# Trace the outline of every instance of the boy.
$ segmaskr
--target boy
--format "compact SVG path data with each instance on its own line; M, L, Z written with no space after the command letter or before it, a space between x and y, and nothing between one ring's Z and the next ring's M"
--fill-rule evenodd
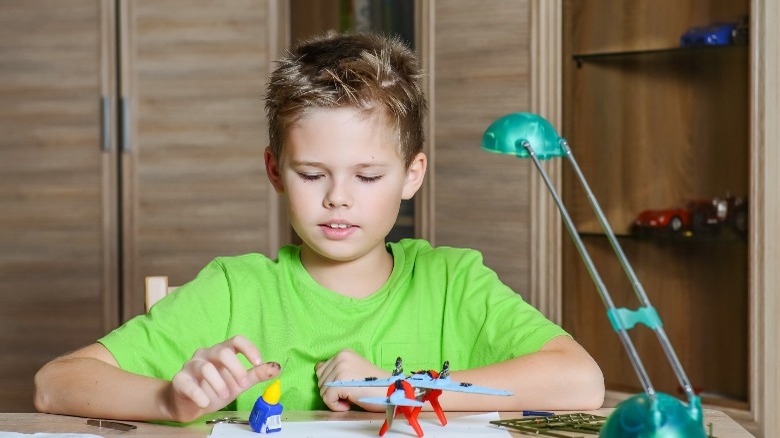
M317 409L348 410L353 403L369 410L381 410L381 406L359 404L358 397L384 394L385 388L336 388L323 385L328 381L388 376L397 356L402 356L406 370L439 369L445 359L451 361L453 379L513 391L512 398L445 393L440 399L444 410L596 409L603 403L603 378L597 365L577 343L500 282L476 251L431 247L426 241L411 239L385 245L384 240L396 220L401 199L410 199L421 186L428 163L422 149L425 104L414 54L397 41L366 34L328 35L299 45L272 74L266 100L271 144L264 155L268 177L276 191L286 199L291 223L304 243L281 248L276 261L257 254L215 259L193 280L154 306L148 314L137 317L92 345L46 364L36 376L36 406L40 411L119 419L190 421L221 408L249 411L265 385L255 385L280 375L280 364L286 362L281 403L289 410Z

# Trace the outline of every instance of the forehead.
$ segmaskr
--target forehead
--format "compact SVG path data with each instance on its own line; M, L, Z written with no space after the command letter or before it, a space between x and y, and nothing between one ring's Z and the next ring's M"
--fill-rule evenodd
M381 156L385 159L392 158L402 159L398 139L397 129L381 111L368 111L350 107L338 107L334 108L319 108L307 110L290 128L283 155L309 159L315 158L322 161L326 158L342 158L346 155L363 158L367 156ZM305 154L310 157L300 157Z

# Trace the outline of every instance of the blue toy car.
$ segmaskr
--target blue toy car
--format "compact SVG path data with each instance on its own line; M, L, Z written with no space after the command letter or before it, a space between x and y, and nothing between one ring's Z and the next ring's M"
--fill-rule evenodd
M729 45L733 43L733 38L737 30L738 23L734 22L727 22L725 23L714 23L708 26L700 27L693 27L686 31L680 38L680 43L682 47L695 46L706 46Z

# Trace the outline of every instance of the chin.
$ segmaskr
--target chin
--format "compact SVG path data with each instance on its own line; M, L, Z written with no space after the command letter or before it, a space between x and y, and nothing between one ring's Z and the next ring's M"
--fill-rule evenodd
M333 262L342 263L358 260L371 252L373 248L357 248L352 245L335 245L329 242L329 243L315 247L309 247L312 252L316 254L319 258L328 260Z

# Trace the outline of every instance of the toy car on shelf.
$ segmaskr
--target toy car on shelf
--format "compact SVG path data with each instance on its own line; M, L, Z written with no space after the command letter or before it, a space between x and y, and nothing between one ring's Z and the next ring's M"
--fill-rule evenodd
M670 209L649 210L645 210L639 213L633 224L634 233L639 234L653 230L666 230L672 232L679 232L686 228L690 228L690 210L686 208L668 208Z
M639 236L657 233L678 233L687 232L716 234L725 226L729 227L737 234L744 237L747 233L747 202L745 198L728 195L705 200L691 200L683 207L653 210L645 210L639 213L632 225L632 232Z
M733 22L727 22L725 23L714 23L708 26L694 27L687 30L680 38L680 45L684 47L697 46L711 46L728 45L733 44L737 31L739 23Z

